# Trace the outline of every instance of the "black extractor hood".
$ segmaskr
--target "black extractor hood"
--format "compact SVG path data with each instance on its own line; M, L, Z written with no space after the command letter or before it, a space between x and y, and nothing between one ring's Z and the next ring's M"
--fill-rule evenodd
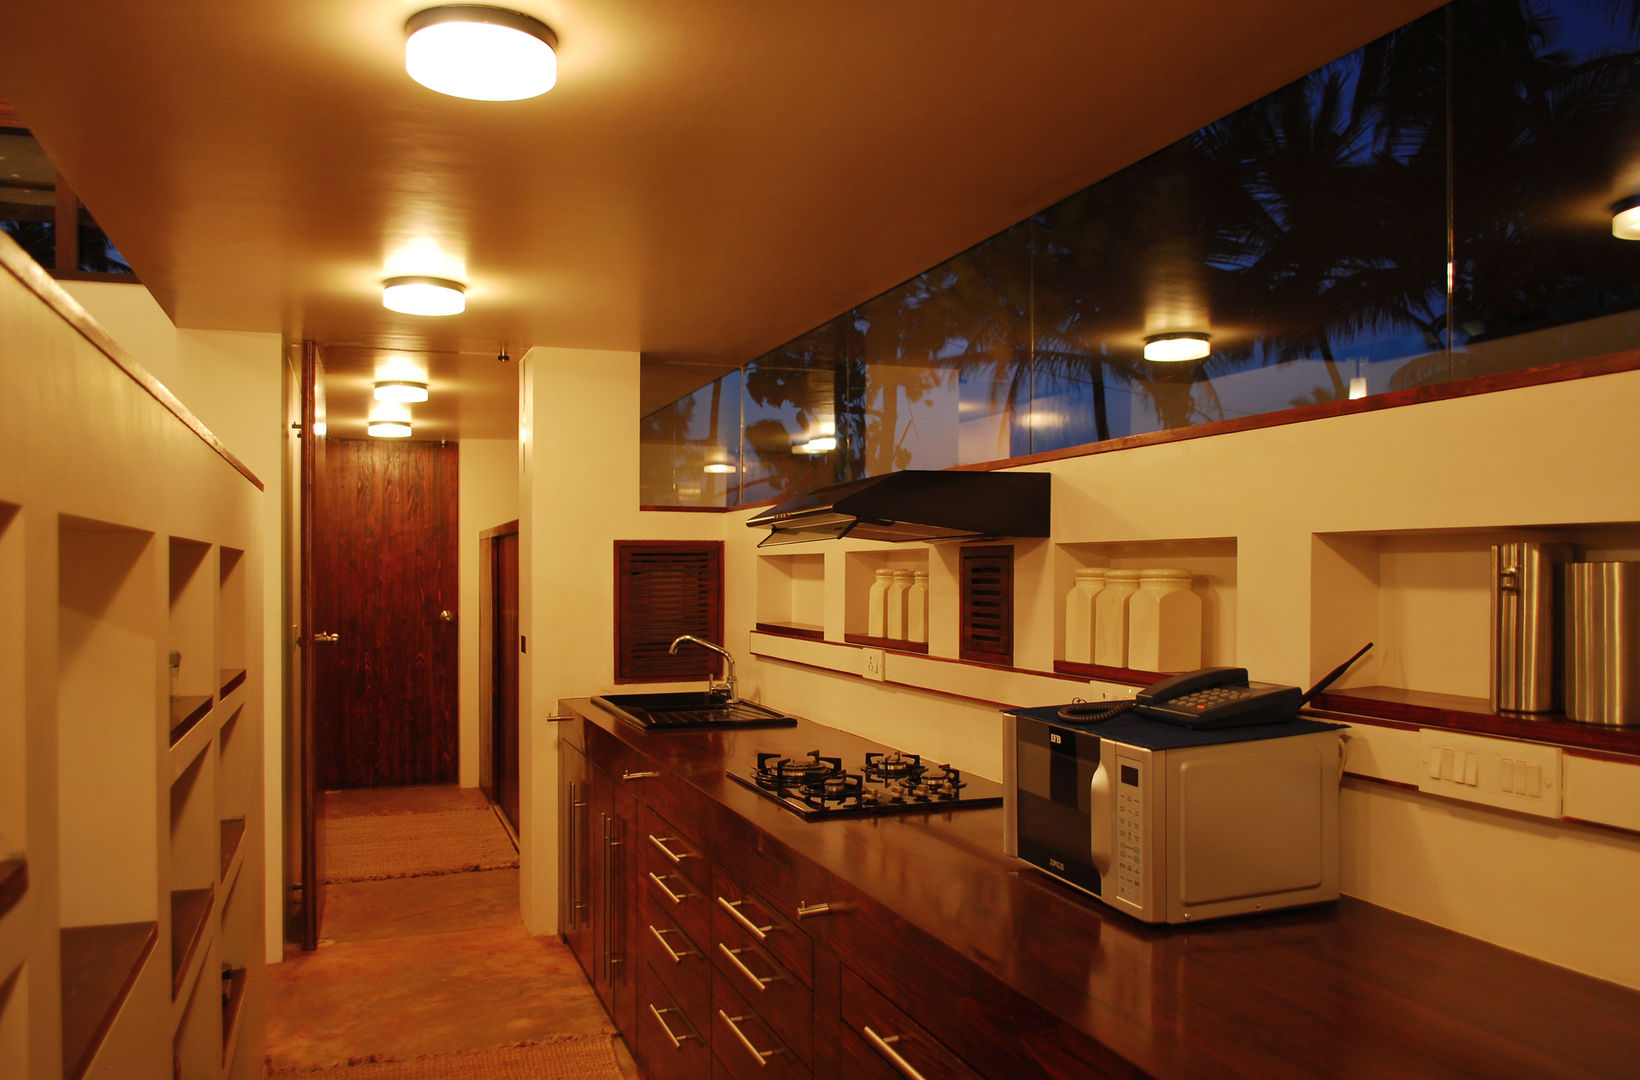
M1022 473L910 470L824 487L786 500L748 519L747 526L772 530L759 546L845 537L892 542L968 539L988 536L1043 537L1049 536L1051 475L1044 473Z

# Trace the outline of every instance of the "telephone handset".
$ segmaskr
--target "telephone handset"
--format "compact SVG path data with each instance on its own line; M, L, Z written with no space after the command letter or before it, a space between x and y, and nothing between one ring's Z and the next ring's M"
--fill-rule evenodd
M1147 717L1199 729L1209 729L1279 722L1295 718L1301 708L1345 673L1374 644L1370 642L1305 693L1297 687L1250 682L1245 668L1213 667L1171 676L1137 693L1131 708L1134 712Z

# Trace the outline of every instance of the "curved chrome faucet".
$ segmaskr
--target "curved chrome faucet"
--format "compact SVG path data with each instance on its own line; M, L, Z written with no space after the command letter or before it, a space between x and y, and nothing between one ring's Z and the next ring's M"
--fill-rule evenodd
M726 703L731 704L738 702L737 685L733 657L726 649L705 639L687 633L674 639L668 649L668 654L676 654L680 644L689 643L705 648L723 657L725 662L726 679L721 683L715 681L708 675L707 696L721 691L727 694Z

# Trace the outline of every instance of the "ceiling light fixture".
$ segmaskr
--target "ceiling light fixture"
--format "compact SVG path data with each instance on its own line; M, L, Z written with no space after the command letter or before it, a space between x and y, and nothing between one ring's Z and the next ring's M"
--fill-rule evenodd
M423 275L401 275L383 280L383 305L390 310L406 314L432 316L444 316L458 314L465 310L465 285L452 279Z
M382 420L372 420L367 423L367 432L371 437L382 438L408 438L412 433L412 424L407 420L386 419Z
M1613 215L1611 229L1613 237L1626 240L1640 240L1640 195L1631 195L1612 204L1610 208Z
M554 87L557 75L556 34L541 21L519 12L480 5L446 5L419 11L406 21L405 71L417 82L440 93L474 100L493 101L521 100L541 95Z
M733 473L737 471L736 466L727 462L711 462L704 465L703 472L710 474L722 474Z
M1196 332L1175 332L1151 335L1145 338L1143 352L1144 360L1156 362L1179 362L1204 358L1210 354L1210 334Z
M414 403L427 402L429 395L427 383L405 380L374 382L373 393L375 400L385 402Z

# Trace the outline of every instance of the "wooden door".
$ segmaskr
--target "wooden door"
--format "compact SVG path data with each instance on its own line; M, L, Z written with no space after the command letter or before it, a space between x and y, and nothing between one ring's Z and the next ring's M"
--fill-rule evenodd
M515 524L514 532L496 535L494 545L495 612L493 710L494 718L496 801L517 832L519 826L519 539Z
M451 783L458 781L457 653L458 567L457 563L458 451L454 444L331 439L323 481L328 526L317 542L319 610L341 639L323 657L320 704L325 721L319 733L320 776L328 789Z
M315 552L320 538L325 534L320 480L325 471L326 443L319 421L324 416L323 365L316 343L303 342L300 380L299 525L297 573L300 615L296 652L300 746L297 766L299 771L300 865L302 896L300 937L303 950L317 949L324 904L324 803L319 757L320 701L319 686L320 650L335 648L331 633L319 627L317 606L319 570Z

